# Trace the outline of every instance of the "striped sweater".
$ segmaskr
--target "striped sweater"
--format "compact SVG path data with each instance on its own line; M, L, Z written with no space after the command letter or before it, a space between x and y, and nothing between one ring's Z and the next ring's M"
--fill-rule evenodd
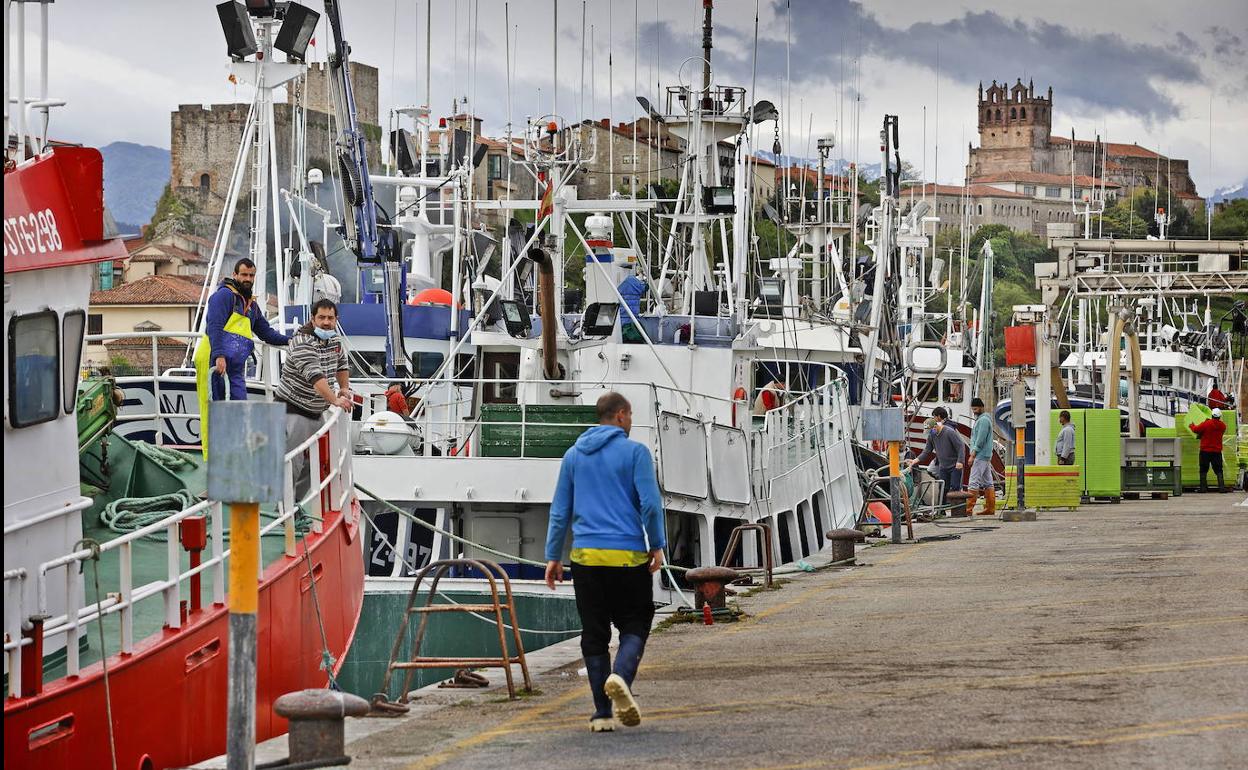
M286 402L288 410L310 417L316 418L330 406L315 388L316 382L327 378L331 380L331 389L337 381L333 378L336 372L348 370L348 362L341 338L337 337L327 341L316 337L310 324L300 328L290 339L276 394L279 399Z

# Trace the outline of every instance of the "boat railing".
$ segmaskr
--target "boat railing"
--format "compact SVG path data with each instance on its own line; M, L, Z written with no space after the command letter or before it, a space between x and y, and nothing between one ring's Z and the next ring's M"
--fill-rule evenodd
M225 600L226 562L230 552L225 546L226 513L221 501L203 500L160 520L102 543L80 541L83 547L40 564L33 575L21 569L5 571L5 652L9 671L9 697L21 697L23 676L42 677L42 661L27 661L24 670L22 648L36 643L40 650L48 639L65 636L66 676L80 675L79 642L87 625L114 614L119 615L119 639L114 649L123 655L134 652L134 608L141 601L162 597L165 629L178 629L184 624L183 585L191 582L190 604L192 612L199 607L199 575L208 574L212 604L222 606ZM260 530L264 536L282 527L285 539L284 556L292 558L298 556L296 519L302 511L311 518L310 529L319 534L326 511L345 509L353 491L349 416L334 408L324 423L310 438L286 452L284 466L284 495L276 517ZM134 547L141 539L163 537L166 542L166 577L139 586L134 585ZM102 569L99 557L114 550L117 554L116 572L106 583L119 587L116 591L84 605L80 581L92 569ZM198 564L183 570L180 528L189 518L204 516L208 551ZM65 581L66 613L55 617L48 614L50 587L56 579ZM294 465L303 453L308 453L308 492L296 500ZM28 617L20 599L26 582L33 579L36 583L37 613ZM261 577L266 566L261 559L257 577ZM18 601L9 601L15 592Z
M155 444L163 445L164 429L166 420L188 417L184 412L166 411L162 406L162 379L177 376L194 377L194 369L187 367L161 368L160 357L161 339L186 340L189 347L202 335L196 332L152 331L85 335L86 345L101 345L107 342L126 340L149 340L150 346L151 364L149 373L133 375L114 375L114 381L120 386L142 382L152 384L154 410L149 412L128 412L117 415L116 422L120 424L150 420L155 422Z
M414 432L425 456L431 456L435 447L443 458L482 457L484 435L492 429L509 429L513 434L518 429L518 454L510 457L532 458L530 437L536 431L546 432L552 429L586 428L587 422L554 419L531 408L565 400L569 405L592 406L598 395L611 391L619 392L631 401L634 411L633 436L644 443L650 443L659 412L670 412L697 418L703 421L730 424L735 413L743 413L747 406L741 401L645 382L610 380L559 381L488 378L457 378L452 381L456 387L487 389L503 385L514 388L518 398L514 405L519 412L514 419L493 419L471 410L471 400L431 388L426 391L431 394L405 422ZM445 380L353 378L351 383L383 385L396 382L420 389L446 382ZM367 405L376 411L377 405L370 399ZM540 453L535 457L551 459ZM539 399L541 404L528 403Z
M849 442L850 407L847 382L842 375L812 390L786 394L784 403L766 412L762 419L762 428L754 438L756 446L762 450L754 453L762 465L758 468L761 495L770 496L771 483L816 459L831 446L843 441L848 452Z

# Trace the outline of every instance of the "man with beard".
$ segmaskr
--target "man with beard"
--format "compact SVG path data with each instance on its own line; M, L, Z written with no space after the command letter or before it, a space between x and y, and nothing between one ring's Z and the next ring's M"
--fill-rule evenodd
M264 317L262 310L251 296L256 274L256 265L249 257L236 261L232 277L226 278L206 303L205 335L197 343L194 355L201 420L201 442L206 457L208 443L206 418L209 400L246 400L245 364L254 350L253 334L269 345L286 346L289 338L271 327Z

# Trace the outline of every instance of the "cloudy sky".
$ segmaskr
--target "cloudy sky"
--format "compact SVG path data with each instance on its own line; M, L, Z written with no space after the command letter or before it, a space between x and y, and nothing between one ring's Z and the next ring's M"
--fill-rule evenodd
M755 88L754 98L775 101L787 119L784 151L803 156L817 135L836 131L842 156L876 162L875 134L884 113L901 116L903 158L944 182L961 180L968 142L976 142L975 93L979 81L1033 79L1038 92L1054 88L1053 133L1137 143L1189 161L1200 193L1248 178L1248 4L1242 0L1097 0L1048 0L1044 2L907 0L716 0L715 80ZM511 99L513 120L556 110L562 116L633 118L637 92L651 97L683 74L686 83L700 43L701 0L434 0L432 103L436 114L450 114L452 98L471 98L489 133L501 134L508 119L507 46L512 46ZM58 0L52 7L51 91L71 101L53 119L52 136L95 144L124 140L169 147L169 114L179 104L247 100L251 92L226 81L225 49L212 0ZM341 0L354 59L381 67L381 107L425 103L426 0ZM324 58L327 35L321 30L316 57ZM558 7L557 79L553 29Z

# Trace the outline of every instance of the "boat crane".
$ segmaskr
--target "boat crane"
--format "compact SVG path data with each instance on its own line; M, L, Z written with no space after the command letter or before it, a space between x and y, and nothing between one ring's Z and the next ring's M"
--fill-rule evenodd
M386 373L388 377L406 377L409 368L403 345L401 317L402 298L405 293L405 276L400 251L393 247L393 233L382 234L378 224L377 207L369 174L363 133L359 125L350 72L350 47L344 37L342 18L337 0L325 0L324 5L333 40L328 66L336 116L340 132L335 149L340 169L344 201L352 210L351 215L344 216L341 231L347 246L356 256L360 266L359 291L362 301L377 301L376 294L366 292L366 266L379 265L382 275L382 301L385 307L386 325Z

